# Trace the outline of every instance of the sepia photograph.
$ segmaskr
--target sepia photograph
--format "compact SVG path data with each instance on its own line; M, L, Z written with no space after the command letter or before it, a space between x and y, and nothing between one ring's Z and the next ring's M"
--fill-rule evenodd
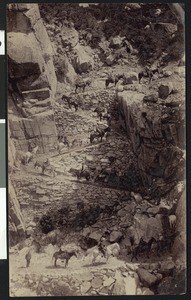
M99 3L13 3L7 5L7 93L8 191L9 297L70 296L146 295L181 295L187 292L186 229L186 187L185 86L186 82L185 61L185 5L181 3Z

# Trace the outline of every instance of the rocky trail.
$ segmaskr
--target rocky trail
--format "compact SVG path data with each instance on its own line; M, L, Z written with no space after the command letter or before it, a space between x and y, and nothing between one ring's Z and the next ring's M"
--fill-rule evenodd
M182 44L183 34L176 18L167 4L110 4L106 4L84 8L76 4L65 4L65 10L58 4L37 5L13 4L9 7L9 92L9 172L10 296L140 295L181 294L185 289L185 267L185 183L184 178L185 150L184 132L185 128L185 63ZM57 260L58 267L54 266L52 256L55 251L67 247L79 252L77 257L72 256L66 269L62 258ZM116 248L107 261L100 254L92 265L93 253L87 257L88 251L94 251L101 242ZM37 147L29 164L22 160ZM28 268L25 255L31 256ZM98 117L100 108L105 118ZM31 25L25 24L27 19Z
M111 165L122 172L127 169L133 163L136 167L136 159L133 153L131 144L119 127L119 123L112 117L111 127L112 129L109 137L101 142L95 141L91 146L89 139L90 128L96 128L96 126L107 126L106 122L100 122L98 116L90 110L84 110L80 108L77 112L66 109L65 105L58 100L55 104L54 110L64 117L64 122L67 122L67 117L75 123L74 127L69 126L70 130L68 133L73 140L83 140L83 146L65 147L60 154L54 153L49 157L51 165L54 167L56 174L55 178L51 173L41 174L41 169L34 169L34 162L30 162L28 166L22 166L20 172L13 175L13 180L16 184L17 190L22 181L28 196L23 197L23 187L20 197L18 196L23 214L28 225L29 233L31 229L30 225L33 220L31 213L31 209L36 212L36 216L41 216L42 208L45 204L47 212L49 207L53 207L53 203L50 199L51 192L54 192L54 205L65 205L70 201L71 207L76 205L80 201L90 205L95 204L95 198L97 204L103 207L107 204L112 207L114 202L119 200L121 196L128 195L133 190L120 187L110 185L107 183L103 184L95 182L95 178L101 168L109 166L108 156L112 156L116 157L116 161ZM56 245L49 251L44 250L44 253L33 253L31 264L29 270L25 266L25 260L22 251L11 254L10 258L11 268L11 274L17 273L11 281L11 293L16 296L26 292L26 286L29 286L28 294L32 296L38 294L43 295L52 295L55 286L59 287L59 278L65 278L66 286L66 295L68 291L67 288L71 285L75 287L75 295L101 295L119 293L123 293L123 281L119 274L123 273L126 279L130 278L131 286L125 281L126 290L125 293L130 295L134 294L136 288L136 294L153 294L154 290L140 286L134 265L131 261L131 255L127 255L125 249L121 252L125 254L119 259L111 257L106 264L103 258L99 258L95 267L91 263L91 258L85 260L72 258L68 266L65 270L61 261L56 269L51 261L52 253L58 249ZM80 169L84 162L88 171L92 165L94 170L91 174L90 182L83 179L78 180L69 173L70 168ZM161 259L157 258L156 254L152 254L152 259L147 259L144 254L139 260L139 268L142 263L144 268L153 264L157 268L159 262L161 263ZM109 229L109 219L106 214L100 218L100 226L98 219L97 224L92 226L93 232L99 230L101 226ZM172 259L169 253L164 253L162 261L166 261L171 271L175 265L168 262ZM115 89L110 88L109 92L112 97L112 101L108 101L110 106L116 106ZM119 230L118 219L113 216L113 224L113 230ZM97 86L93 86L88 92L88 96L95 95L97 90ZM142 206L142 212L144 208L152 210L152 205L146 201ZM37 155L36 160L46 160L47 155ZM133 207L141 207L131 203L128 209L130 214ZM96 196L91 203L90 195L96 191ZM118 212L122 211L125 204L121 206L119 203ZM146 84L143 89L151 89L150 85ZM104 86L103 89L99 89L98 93L106 92ZM33 204L30 203L31 191L33 195ZM95 97L94 108L99 103ZM83 129L75 131L83 123ZM72 235L68 237L68 242L72 241ZM153 209L157 212L160 208L160 206ZM36 266L38 263L38 270L36 273ZM116 288L120 284L120 291ZM167 273L171 272L167 267ZM42 274L40 278L38 274ZM65 195L64 200L62 195Z

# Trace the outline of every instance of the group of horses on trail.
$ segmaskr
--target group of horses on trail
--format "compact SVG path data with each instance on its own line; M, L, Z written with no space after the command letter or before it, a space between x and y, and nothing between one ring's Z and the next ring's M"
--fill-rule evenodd
M128 82L127 83L126 75L124 73L120 74L116 74L112 73L113 74L109 74L105 81L105 87L108 88L110 83L115 85L116 86L120 79L121 80L122 80L123 85L127 84ZM158 67L154 69L152 69L147 66L142 70L138 74L139 85L141 83L141 79L144 78L148 78L150 83L153 78L154 74L157 73L159 74L160 72L160 68Z
M118 243L115 243L107 246L103 246L99 245L94 247L87 250L83 258L84 261L87 256L91 255L92 261L92 265L96 263L96 259L100 254L106 259L106 263L108 261L109 257L113 256L117 257L120 253L120 247ZM57 260L59 259L63 261L64 260L65 260L65 264L64 268L66 268L70 259L74 256L78 259L80 250L78 249L69 251L67 250L62 250L61 248L53 254L52 258L54 261L54 266L57 267Z
M82 250L82 248L78 246L74 249L68 250L62 250L62 247L57 251L53 253L52 259L54 260L54 267L57 267L57 260L65 261L64 269L68 266L69 260L73 257L77 258L82 257L82 262L88 257L90 257L92 265L96 264L96 261L98 257L105 259L105 263L107 263L110 257L118 257L121 253L120 245L116 242L111 244L107 242L105 238L101 238L97 245L90 248L86 250ZM131 246L130 249L130 254L128 248L126 255L131 254L131 263L135 258L137 262L139 257L141 253L145 253L147 258L150 259L150 254L152 250L154 251L153 245L156 244L156 253L159 258L161 256L162 252L166 251L171 252L172 247L174 243L175 239L179 234L174 227L170 234L166 235L161 232L157 238L151 237L147 242L141 237L136 245L134 239L131 235L129 238ZM29 253L25 257L27 263L27 267L29 267L31 256L31 252L29 249ZM168 226L170 229L170 224Z

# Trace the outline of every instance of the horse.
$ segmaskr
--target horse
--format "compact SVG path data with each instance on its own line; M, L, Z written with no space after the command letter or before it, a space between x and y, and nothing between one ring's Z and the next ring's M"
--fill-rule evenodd
M107 79L106 77L105 85L106 89L108 87L110 83L114 83L115 87L117 83L120 79L124 79L124 74L119 74L117 75L110 75Z
M72 105L73 107L74 105L75 111L77 111L79 106L77 102L73 100L71 100L71 97L64 95L62 96L62 100L66 100L70 109L72 109Z
M52 259L56 259L54 261L54 266L57 267L56 263L58 259L65 260L65 269L66 267L67 266L69 261L72 256L76 256L77 258L77 254L76 251L73 251L69 252L65 250L66 251L62 251L60 248L60 250L55 252L53 255Z
M100 138L101 143L102 141L104 136L111 131L111 129L108 125L108 127L104 129L96 129L96 132L91 133L90 136L90 143L92 144L95 138L96 139Z
M150 83L152 79L154 74L157 73L159 73L159 68L155 69L152 70L147 67L146 66L145 70L142 71L138 73L139 84L140 82L141 84L141 79L144 77L149 78L149 83Z
M99 106L95 108L97 109L94 110L94 112L97 112L97 116L100 118L100 122L102 120L102 116L103 116L104 109Z
M105 120L106 120L109 126L111 125L111 116L109 112L105 113L104 114L104 109L98 106L94 111L95 112L97 112L97 117L101 118L100 119L100 121Z
M85 80L87 81L83 80L82 81L78 80L80 81L76 81L75 86L75 93L77 93L78 88L81 88L84 93L86 86L89 86L91 84L91 80Z
M52 173L55 178L55 172L54 167L50 165L49 159L45 160L47 161L42 162L36 161L34 164L34 168L36 169L37 167L41 167L42 171L43 176L45 173L45 171L49 171L49 173Z
M59 134L58 136L58 140L60 144L62 143L62 144L67 146L69 149L70 145L69 141L67 137L68 136L62 135L64 134ZM59 147L59 145L57 146ZM63 145L60 145L61 146Z
M104 168L102 169L101 170L101 171L95 179L95 181L100 181L100 179L105 180L107 177L107 181L108 181L110 177L115 177L117 176L117 172L116 171L114 167L114 169L110 168Z
M118 243L115 243L104 247L104 253L105 251L104 255L103 252L99 250L100 249L96 246L92 248L88 249L85 256L92 254L92 264L95 264L96 260L97 257L101 254L106 258L106 262L108 261L109 257L114 256L116 257L119 256L120 252L120 247Z
M77 177L77 179L85 178L88 182L90 179L90 173L88 171L84 170L79 170L72 168L69 170L69 174L70 173L75 176Z

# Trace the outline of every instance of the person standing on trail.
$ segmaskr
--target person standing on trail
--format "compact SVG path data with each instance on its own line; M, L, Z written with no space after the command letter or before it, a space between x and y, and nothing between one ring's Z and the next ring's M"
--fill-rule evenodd
M101 238L98 244L98 250L102 253L105 258L106 256L106 246L104 242L105 242L105 238Z
M26 268L28 268L30 264L31 258L32 257L31 254L31 250L29 249L26 254L25 256L26 262Z

